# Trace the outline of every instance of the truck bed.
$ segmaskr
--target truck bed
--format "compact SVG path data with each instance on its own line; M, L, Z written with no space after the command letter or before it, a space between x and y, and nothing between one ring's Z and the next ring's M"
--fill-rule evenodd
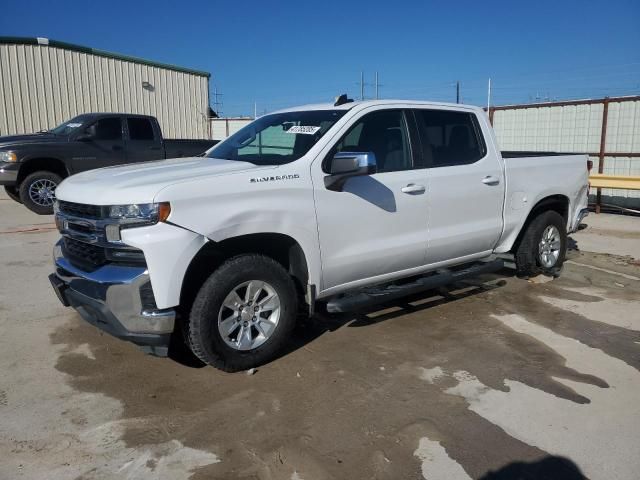
M582 198L583 202L574 202L568 214L568 220L567 231L578 211L587 206L588 175L588 156L584 154L562 154L547 152L507 152L503 156L505 168L506 186L503 215L504 219L504 231L496 252L501 253L508 251L515 240L521 228L522 219L526 217L526 212L530 211L541 199L553 195L565 196L569 199Z

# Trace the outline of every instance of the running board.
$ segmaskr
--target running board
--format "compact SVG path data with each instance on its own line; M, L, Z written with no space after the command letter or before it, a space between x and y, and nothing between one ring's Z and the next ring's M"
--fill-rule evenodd
M458 270L440 270L433 274L419 278L413 282L401 285L390 284L385 286L372 287L333 298L328 302L326 308L329 313L344 313L387 302L424 291L434 289L466 278L497 271L504 267L504 259L496 259L488 262L479 262Z

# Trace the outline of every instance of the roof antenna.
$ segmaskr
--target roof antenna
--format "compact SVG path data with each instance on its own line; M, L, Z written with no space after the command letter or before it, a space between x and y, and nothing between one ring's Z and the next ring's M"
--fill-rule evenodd
M337 97L336 97L335 101L334 106L339 106L344 104L353 102L353 99L348 98L346 94L342 94Z

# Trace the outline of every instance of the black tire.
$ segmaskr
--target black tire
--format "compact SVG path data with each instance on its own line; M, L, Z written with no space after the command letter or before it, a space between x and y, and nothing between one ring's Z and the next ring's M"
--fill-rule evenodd
M273 359L283 348L288 341L296 322L298 306L297 292L293 280L281 264L268 257L257 254L245 254L230 259L224 263L204 282L193 303L188 325L188 339L191 350L202 361L223 371L232 372L248 369L259 366ZM251 350L240 350L233 348L226 343L218 329L218 316L225 298L239 285L254 280L266 282L277 292L280 303L280 315L274 330L265 342Z
M23 203L22 202L19 195L18 189L14 186L5 186L4 188L7 195L13 200L19 203Z
M559 275L565 258L567 246L567 240L566 223L563 217L555 211L548 211L540 212L527 226L514 253L517 276L526 278L541 274L551 276L555 276ZM539 245L542 239L543 234L548 227L555 227L559 233L560 247L558 251L557 261L551 266L545 266L542 261L539 251Z
M39 215L49 215L53 213L53 203L47 199L35 200L30 193L32 190L32 186L36 186L38 181L39 182L53 183L53 191L59 185L62 180L62 177L55 173L46 171L37 171L27 176L21 183L19 191L21 201L28 209Z

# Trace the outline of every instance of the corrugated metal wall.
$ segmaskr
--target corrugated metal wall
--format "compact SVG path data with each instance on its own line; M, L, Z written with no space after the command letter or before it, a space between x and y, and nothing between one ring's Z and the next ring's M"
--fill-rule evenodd
M603 104L588 105L563 106L505 110L496 110L493 117L493 124L502 150L547 151L570 152L598 152L600 144L600 134L602 122Z
M211 118L211 140L223 140L232 135L245 126L254 120L251 118Z
M209 138L208 111L208 77L204 76L45 45L11 44L0 44L0 135L34 132L51 128L78 114L90 112L117 112L147 114L157 116L166 138ZM147 82L151 85L145 89L142 82Z
M597 171L601 146L601 138L604 110L604 99L574 104L566 103L533 106L527 105L492 108L492 120L501 150L576 152L588 153ZM604 147L604 174L629 175L640 175L640 156L624 156L616 153L633 153L637 155L640 151L640 101L635 97L631 99L611 99L608 103L607 123ZM624 190L602 189L603 201L636 208L640 208L640 191Z

